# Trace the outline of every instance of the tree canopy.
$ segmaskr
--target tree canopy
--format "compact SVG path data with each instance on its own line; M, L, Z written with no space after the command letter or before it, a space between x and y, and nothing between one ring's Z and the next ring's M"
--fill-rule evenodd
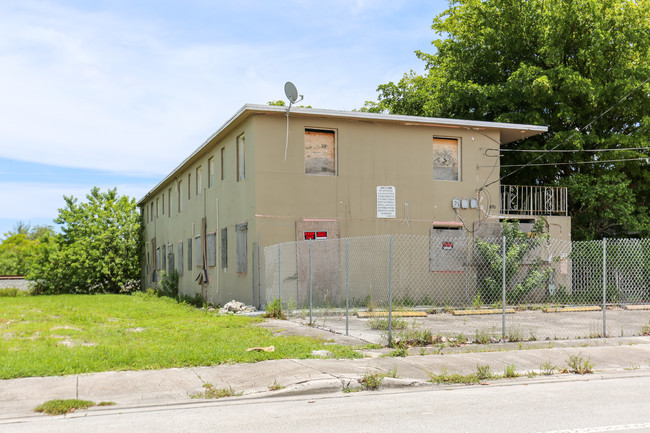
M36 291L43 293L87 293L106 292L115 293L126 292L138 289L140 285L141 221L134 198L118 195L115 188L102 193L96 186L86 197L87 201L79 203L75 197L64 196L66 206L62 208L54 222L61 226L61 234L56 235L55 241L40 249L38 255L29 271L28 278L36 282Z
M502 184L568 186L574 239L591 239L606 236L650 235L650 172L647 160L650 140L650 0L459 0L450 2L449 8L433 20L432 30L441 37L433 41L434 53L415 52L425 62L426 74L406 73L400 81L380 85L378 102L367 102L363 110L398 114L548 125L548 133L502 146ZM577 151L570 153L535 153L506 151L511 149L524 150L557 149ZM522 170L520 165L531 164Z
M0 243L0 275L26 275L34 258L43 244L49 242L54 232L52 226L41 225L37 225L33 227L28 223L20 221L16 225L13 230L4 234L5 238Z

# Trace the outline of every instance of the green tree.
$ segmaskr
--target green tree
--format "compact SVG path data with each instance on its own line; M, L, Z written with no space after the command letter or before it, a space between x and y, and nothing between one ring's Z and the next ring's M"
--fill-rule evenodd
M536 250L550 236L543 232L545 220L539 219L535 223L529 235L520 229L518 221L502 222L503 235L506 239L505 250L505 274L506 302L510 304L524 301L527 295L535 288L545 284L553 269L549 267L543 267L543 260L538 257L532 258L527 266L523 267L524 258L530 253ZM481 278L478 289L482 301L488 303L502 300L504 255L502 251L502 242L492 242L476 239L476 248L479 255L484 261L487 274Z
M34 258L42 246L43 242L48 242L51 236L54 232L51 226L42 226L38 225L33 227L29 224L21 221L16 224L13 230L4 234L5 238L0 243L0 275L26 275Z
M86 197L86 202L78 203L77 198L64 196L66 206L59 210L59 216L53 221L61 226L61 234L57 235L54 242L48 243L46 248L42 248L27 277L36 282L36 291L43 293L94 293L101 292L116 293L132 291L139 289L141 240L141 219L134 199L126 196L119 196L115 188L102 193L96 186Z
M650 235L650 220L647 204L650 200L650 171L645 160L610 163L601 160L647 158L647 150L626 151L617 149L650 147L650 51L650 2L645 0L451 0L449 8L433 20L432 30L442 38L432 41L435 49L432 54L418 51L417 56L426 63L426 74L407 73L399 82L380 85L378 102L367 102L363 110L375 112L548 125L548 133L502 146L503 149L561 149L578 151L574 153L546 153L536 162L552 164L545 166L531 166L522 171L517 167L502 167L503 184L567 186L570 194L570 212L575 221L573 234L575 239L591 239L606 236ZM505 166L530 163L538 154L505 151L500 162ZM583 152L595 149L611 149L607 152ZM624 212L604 211L611 208L624 209ZM625 185L625 193L620 193L621 185Z

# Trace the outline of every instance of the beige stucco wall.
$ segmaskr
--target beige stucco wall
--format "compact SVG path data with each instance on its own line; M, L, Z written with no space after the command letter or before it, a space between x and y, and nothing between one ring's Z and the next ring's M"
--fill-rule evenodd
M484 156L485 148L495 148L495 143L484 135L467 129L407 125L339 119L318 119L292 116L290 120L290 137L286 163L284 157L286 119L276 115L266 115L255 118L256 137L256 213L258 217L258 227L263 234L262 244L267 245L295 239L295 222L300 219L338 219L340 237L362 236L393 233L428 234L433 222L459 222L451 206L452 198L473 198L492 172L491 182L499 173L498 160ZM304 128L323 128L337 130L337 176L317 176L304 174ZM432 140L434 136L461 138L461 181L433 181ZM396 219L377 219L376 188L383 185L396 187ZM493 198L493 205L498 206L498 183L488 187L488 194L481 194L484 209L496 215L499 209L489 209L488 196ZM477 209L459 209L460 216L469 224L480 216ZM498 131L483 131L498 142Z
M197 155L198 159L177 173L175 177L162 186L162 190L144 203L145 216L149 218L150 204L165 195L165 214L159 213L158 217L145 222L144 238L145 242L145 272L148 252L151 264L153 255L151 239L155 238L157 246L172 244L177 267L178 255L178 243L183 241L183 273L179 280L179 289L182 294L192 296L202 293L210 303L224 303L232 299L237 299L252 303L253 267L253 252L252 243L256 241L256 230L254 215L255 192L254 185L255 162L254 153L255 131L249 119L234 129L219 141L211 142ZM207 233L216 232L217 241L216 266L208 266L209 284L202 286L195 280L202 270L193 264L188 271L188 239L201 234L202 217L206 218ZM238 275L237 268L235 224L248 222L248 272L244 275ZM246 178L237 182L237 167L236 140L241 134L245 135L245 166ZM221 269L221 230L227 227L228 245L228 268ZM208 187L208 160L211 156L215 159L215 186ZM195 188L197 166L202 166L202 192L197 196ZM181 196L183 211L178 213L178 180L183 180ZM224 179L221 181L221 150L224 146ZM168 196L168 187L172 188L172 211L169 215ZM146 287L154 286L148 271L144 279ZM191 174L191 191L189 201L187 197L188 174Z

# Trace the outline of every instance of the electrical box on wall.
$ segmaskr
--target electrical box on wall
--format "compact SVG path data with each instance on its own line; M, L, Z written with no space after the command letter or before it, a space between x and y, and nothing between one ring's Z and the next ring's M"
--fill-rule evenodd
M470 200L470 207L473 209L477 209L479 207L478 204L478 199L474 198L473 198L471 199Z
M461 206L463 209L467 209L469 206L469 200L465 198L464 197L461 201Z
M454 209L458 209L459 207L460 209L461 203L460 199L455 198L453 199L452 200L452 208Z

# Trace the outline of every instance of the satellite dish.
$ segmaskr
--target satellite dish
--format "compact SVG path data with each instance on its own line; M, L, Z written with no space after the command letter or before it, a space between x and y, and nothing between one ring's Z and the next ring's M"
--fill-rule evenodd
M286 82L284 87L286 96L290 102L292 104L296 102L298 98L298 93L297 89L293 83L291 82Z

